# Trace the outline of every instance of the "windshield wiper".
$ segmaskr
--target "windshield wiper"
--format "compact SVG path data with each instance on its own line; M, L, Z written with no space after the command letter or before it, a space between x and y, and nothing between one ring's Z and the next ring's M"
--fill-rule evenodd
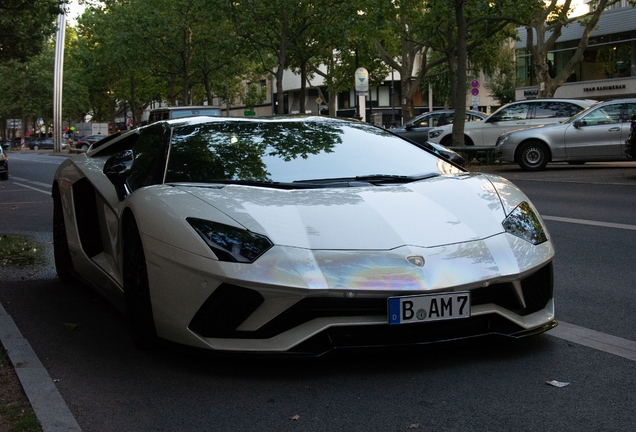
M378 174L367 175L351 177L315 179L297 180L292 183L340 183L344 182L353 183L368 183L376 185L381 184L401 184L408 183L439 176L439 173L425 173L427 174L407 175L400 175Z

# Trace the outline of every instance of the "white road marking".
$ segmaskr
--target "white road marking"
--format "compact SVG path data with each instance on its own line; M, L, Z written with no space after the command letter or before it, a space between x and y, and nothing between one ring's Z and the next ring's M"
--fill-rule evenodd
M38 182L23 178L13 176L12 179L12 180L16 180L40 186L50 188L52 187L52 185L47 183Z
M636 362L636 342L596 331L565 322L559 321L558 326L546 333L546 334L575 343L582 345L625 358Z
M12 184L27 188L42 193L49 195L51 195L51 192L52 191L39 189L31 186L19 183L13 182L12 183Z
M580 219L569 218L553 216L549 216L541 215L544 220L556 221L570 223L588 225L603 227L622 229L631 230L636 230L636 225L623 224L617 223L605 222Z

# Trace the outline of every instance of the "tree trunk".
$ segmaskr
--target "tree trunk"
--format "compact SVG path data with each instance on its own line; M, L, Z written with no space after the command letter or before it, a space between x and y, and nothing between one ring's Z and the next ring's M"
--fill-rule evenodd
M464 7L467 0L454 0L455 18L457 26L457 53L454 83L456 88L452 92L454 115L454 119L464 119L466 110L467 78L467 25L464 13ZM464 121L453 121L452 141L454 146L458 146L465 145L464 140Z
M615 4L619 0L599 0L594 11L587 16L583 33L576 50L573 55L556 76L551 76L547 55L553 49L557 39L561 34L563 27L573 21L566 17L569 7L569 1L563 12L563 18L549 25L545 24L550 10L544 10L542 14L533 17L530 25L526 27L527 38L526 46L531 55L538 86L538 97L553 97L556 91L573 73L576 67L583 58L584 52L588 45L589 36L596 26L604 10L610 5ZM533 29L536 35L536 46L533 42ZM546 38L547 33L551 35Z

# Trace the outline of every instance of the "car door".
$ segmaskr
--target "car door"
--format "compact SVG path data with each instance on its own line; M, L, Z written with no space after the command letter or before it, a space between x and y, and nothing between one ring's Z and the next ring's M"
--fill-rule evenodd
M423 144L428 141L428 133L432 128L446 123L444 122L445 114L440 112L431 112L417 119L404 131L399 134L418 143Z
M478 122L470 133L471 137L475 134L474 140L474 145L494 146L498 137L503 133L511 130L528 128L530 119L530 112L532 107L531 103L518 103L503 108L496 112L484 122ZM481 129L481 135L477 132Z
M615 103L613 104L604 104L592 109L568 128L565 134L565 144L568 158L583 160L590 159L611 159L620 156L623 148L621 141L624 127L629 128L629 122L623 121L623 103Z

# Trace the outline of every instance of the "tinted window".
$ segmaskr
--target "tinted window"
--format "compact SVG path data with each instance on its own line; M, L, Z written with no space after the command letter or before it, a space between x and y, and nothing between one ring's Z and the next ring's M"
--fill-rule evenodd
M593 125L608 124L617 123L621 121L621 112L622 104L611 104L613 105L608 105L591 110L588 114L586 114L583 118L584 125Z
M570 117L581 111L583 108L573 103L568 102L548 101L538 102L534 104L534 118L538 119L545 118L553 118Z
M529 103L520 103L509 106L501 108L501 109L492 115L492 120L499 121L507 121L524 120L528 118L531 106Z
M179 118L195 116L200 116L198 115L207 116L220 116L220 109L189 109L187 110L175 110L171 111L172 115L172 118Z
M174 129L166 178L166 182L228 180L252 180L282 182L313 179L327 179L377 174L392 175L412 175L432 173L453 169L450 165L418 147L383 130L363 123L324 120L315 122L294 121L282 122L216 122L178 127Z
M156 184L161 184L164 178L167 149L167 143L162 134L162 129L158 128L150 130L147 129L141 134L132 148L133 154L133 162L127 182L128 187L133 191L139 188Z
M632 115L636 115L636 103L627 103L626 106L626 111L624 120L627 121L629 121L630 120Z
M415 122L414 121L414 126L419 127L435 127L439 125L439 121L443 114L439 113L435 113L424 116Z

